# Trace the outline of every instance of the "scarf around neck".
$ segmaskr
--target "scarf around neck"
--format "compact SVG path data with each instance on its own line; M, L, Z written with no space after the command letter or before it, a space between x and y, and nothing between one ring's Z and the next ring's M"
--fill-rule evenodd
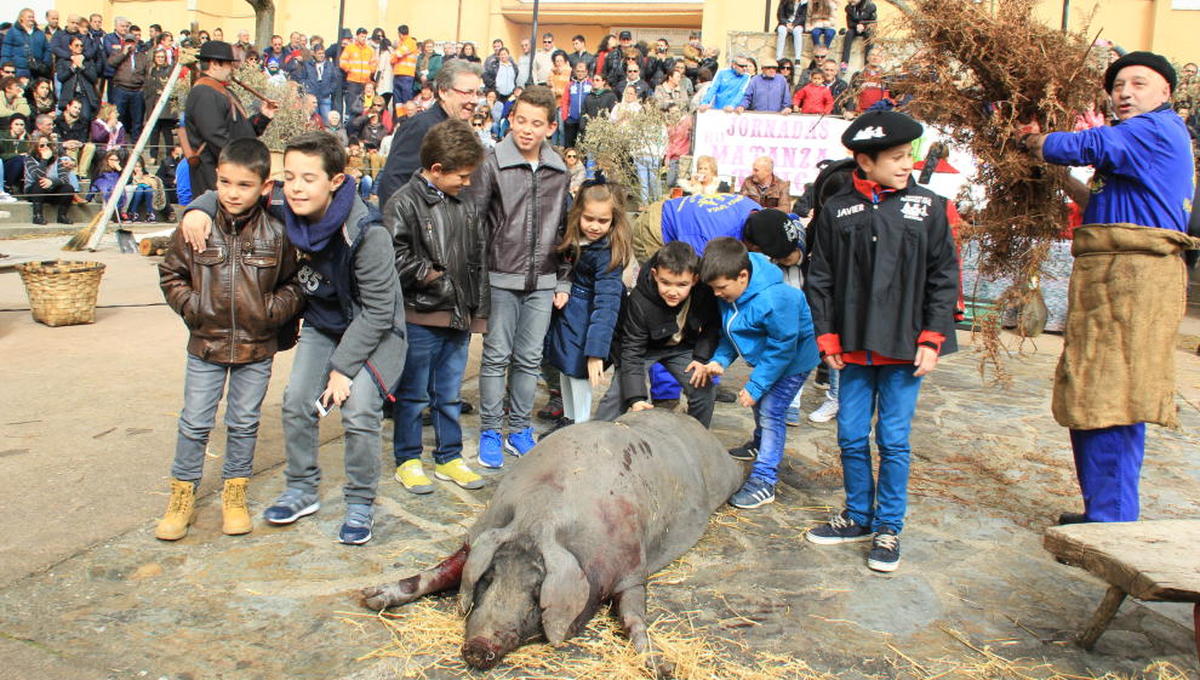
M292 243L303 252L316 253L325 249L332 239L347 221L357 195L355 181L348 176L341 187L337 189L324 215L315 223L298 216L285 204L284 214L287 234Z

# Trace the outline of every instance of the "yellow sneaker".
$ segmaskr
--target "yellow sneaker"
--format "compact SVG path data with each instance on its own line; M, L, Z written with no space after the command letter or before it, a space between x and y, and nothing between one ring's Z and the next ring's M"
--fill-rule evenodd
M461 458L457 458L435 467L435 475L438 480L451 481L463 488L472 490L484 487L484 479L469 468Z
M171 479L171 492L167 511L157 525L155 533L157 539L170 541L178 540L186 536L189 525L193 522L195 514L195 483L188 481Z
M412 459L397 467L394 478L402 484L409 492L420 495L432 493L434 489L431 481L425 473L421 461L417 459Z
M249 514L246 493L248 478L233 478L225 480L222 494L223 528L223 533L227 535L240 535L250 533L252 529L252 522Z

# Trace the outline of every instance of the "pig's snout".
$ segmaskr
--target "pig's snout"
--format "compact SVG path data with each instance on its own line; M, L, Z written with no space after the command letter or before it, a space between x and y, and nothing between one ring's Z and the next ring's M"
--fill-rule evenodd
M508 652L516 646L515 644L506 644L498 639L491 639L481 636L477 636L464 643L462 650L462 657L468 665L479 670L489 670L496 666Z

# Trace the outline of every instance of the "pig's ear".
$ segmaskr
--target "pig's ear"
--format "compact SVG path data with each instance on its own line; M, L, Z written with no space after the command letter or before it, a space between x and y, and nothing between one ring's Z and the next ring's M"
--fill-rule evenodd
M486 530L470 542L468 558L463 570L459 590L459 602L461 610L464 615L470 612L473 605L476 584L491 565L494 555L499 546L508 541L514 532L508 527L500 527Z
M545 575L540 594L540 606L542 610L542 626L546 639L552 644L559 644L573 634L577 623L588 606L591 595L590 585L576 557L555 540L551 539L543 542L541 548L545 569Z

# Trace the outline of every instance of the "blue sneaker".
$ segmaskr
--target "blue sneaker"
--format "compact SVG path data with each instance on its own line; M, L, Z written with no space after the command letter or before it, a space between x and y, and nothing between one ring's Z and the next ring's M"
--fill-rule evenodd
M339 542L351 545L362 545L372 539L373 517L372 506L364 504L348 504L345 519L339 531Z
M484 468L498 469L502 467L504 462L502 439L500 432L494 429L481 430L478 452L478 464Z
M318 497L314 494L306 493L299 489L287 488L281 496L275 500L273 504L265 510L263 516L266 521L275 525L284 525L292 523L302 517L315 513L319 508Z
M731 506L743 509L750 509L774 502L775 498L774 485L762 479L755 477L750 477L736 493L728 501Z
M509 434L504 443L504 450L510 454L517 457L523 456L531 450L535 445L534 432L533 428L527 426L526 428Z

